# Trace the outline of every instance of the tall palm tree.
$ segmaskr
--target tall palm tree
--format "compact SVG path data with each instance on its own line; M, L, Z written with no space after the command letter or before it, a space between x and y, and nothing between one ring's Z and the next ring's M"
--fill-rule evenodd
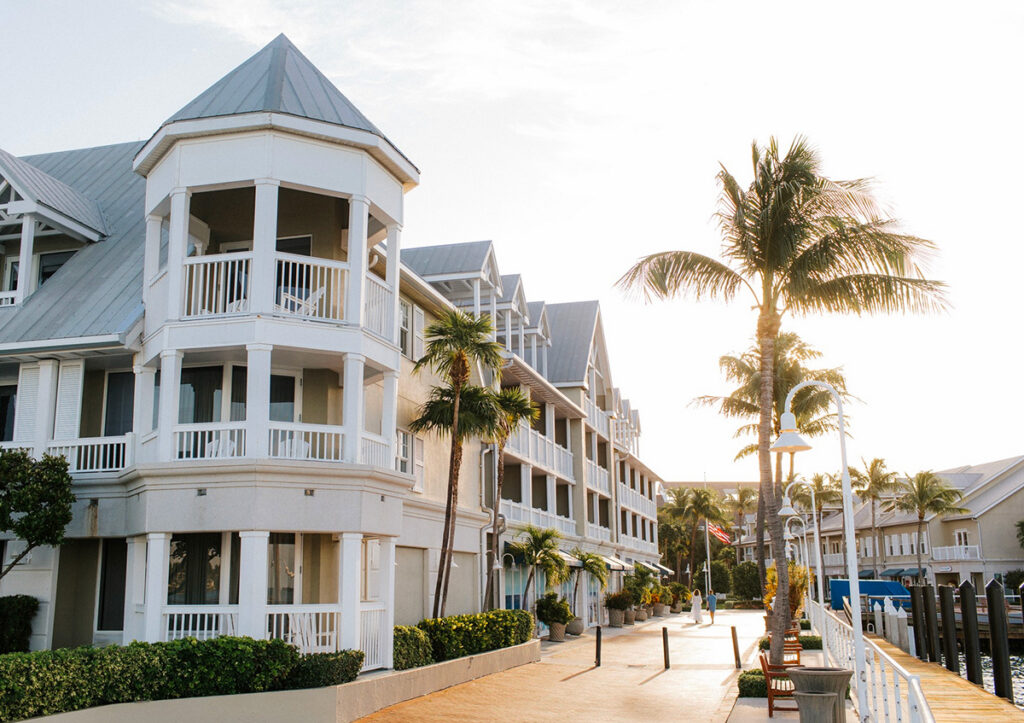
M917 569L917 583L922 584L922 562L921 543L924 520L927 515L939 516L967 513L968 509L958 506L963 497L961 492L931 471L920 471L911 478L898 480L896 484L896 497L887 503L887 509L917 514L917 542L916 547Z
M673 560L675 569L674 576L676 581L681 582L683 578L682 561L685 551L686 535L682 525L673 518L661 510L658 510L658 538L659 550L664 560Z
M795 486L792 498L792 503L811 514L819 530L821 529L823 510L826 505L832 505L840 503L842 498L841 490L831 475L817 473L811 476L809 483L814 492L813 496L814 504L811 503L812 496L810 491L806 485Z
M491 563L488 567L485 599L487 609L492 609L494 604L493 586L496 580L493 567L500 561L499 551L499 514L504 475L503 453L508 440L512 433L522 422L531 423L539 417L539 409L520 387L507 387L494 394L494 402L499 412L498 419L497 433L493 439L497 447L496 456L497 460L496 483L492 511Z
M741 528L747 515L758 510L758 492L750 487L739 487L735 494L729 495L726 499L726 506L733 516L733 520L735 528ZM741 559L741 549L736 539L736 562L739 563ZM741 534L737 532L737 537Z
M717 523L723 523L727 521L726 515L722 508L719 496L711 489L699 488L693 490L685 515L690 525L690 552L688 584L692 589L696 562L697 536L701 521Z
M869 501L871 506L871 530L873 550L872 561L873 577L878 578L878 560L881 548L876 520L876 513L877 503L892 493L896 483L897 473L886 469L885 459L875 458L869 461L862 459L864 471L854 468L850 469L851 477L856 485L859 497Z
M944 284L924 278L919 259L934 247L929 241L898 232L896 221L884 214L872 196L868 180L834 181L822 176L819 157L804 138L797 137L783 156L774 137L765 148L752 144L753 181L745 188L723 166L717 177L722 188L717 216L723 239L723 260L688 251L666 251L641 258L619 281L619 286L639 292L648 299L669 299L688 292L697 298L731 299L746 289L758 313L757 335L760 358L760 419L758 429L758 455L761 490L775 559L784 560L782 519L778 516L779 500L773 488L770 452L775 344L784 314L863 313L931 310L944 307ZM772 616L771 663L781 664L783 636L789 621L787 565L778 566L781 616Z
M693 495L695 490L691 488L674 488L669 491L668 500L659 510L659 516L663 515L666 520L676 520L684 526L689 518ZM684 544L687 534L681 526L677 531L678 535L676 541L676 570L677 580L682 581L683 572L681 563L684 552Z
M520 533L523 539L518 538L509 544L513 554L521 556L529 571L523 594L523 609L528 609L529 590L538 570L545 573L546 584L548 588L568 580L569 570L567 563L559 553L558 540L562 537L557 530L550 528L543 529L528 525Z
M584 574L588 574L599 582L600 590L604 590L607 584L609 573L606 561L598 554L585 551L577 546L570 551L570 555L580 562L580 566L572 568L572 573L575 577L573 589L573 609L575 614L579 615L578 607L580 582Z

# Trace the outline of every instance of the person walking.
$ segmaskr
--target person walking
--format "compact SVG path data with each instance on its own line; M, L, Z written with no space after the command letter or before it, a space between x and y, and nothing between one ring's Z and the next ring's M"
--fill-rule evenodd
M700 624L702 621L702 598L699 590L694 590L691 599L691 618L694 624Z
M716 610L717 598L713 590L709 590L708 598L707 599L707 603L711 624L714 624L715 614Z

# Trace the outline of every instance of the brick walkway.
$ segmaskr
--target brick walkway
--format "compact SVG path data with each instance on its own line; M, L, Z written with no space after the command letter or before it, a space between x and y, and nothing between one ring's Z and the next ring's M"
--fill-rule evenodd
M362 720L377 723L396 721L585 721L645 721L655 720L726 721L735 699L737 670L734 665L730 626L737 626L742 659L750 661L754 646L764 630L762 611L719 611L714 625L693 626L686 615L673 615L621 630L605 629L602 666L594 668L594 633L564 644L543 643L542 661L466 683L391 707ZM662 626L669 628L671 670L663 670Z

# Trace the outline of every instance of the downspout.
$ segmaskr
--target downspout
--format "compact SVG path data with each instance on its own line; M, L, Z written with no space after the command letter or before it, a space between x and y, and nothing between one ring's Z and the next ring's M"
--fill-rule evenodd
M481 610L486 609L486 584L488 572L487 568L488 562L488 550L486 538L488 530L492 528L494 520L490 515L488 521L480 530L481 568L481 599L482 603ZM480 507L486 509L485 488L486 477L485 472L485 456L492 451L491 445L482 445L480 454L479 473L480 484L479 489Z
M982 570L982 582L984 586L987 572L987 567L985 559L983 543L982 530L979 519L976 516L975 521L978 532L979 552L979 560ZM981 591L983 594L984 590Z

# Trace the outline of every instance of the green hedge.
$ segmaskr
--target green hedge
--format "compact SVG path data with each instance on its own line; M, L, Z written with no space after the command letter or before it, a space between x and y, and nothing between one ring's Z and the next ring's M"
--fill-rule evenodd
M804 650L822 650L822 640L820 636L814 635L800 635L798 639ZM770 646L770 639L764 636L759 643L760 650L768 650Z
M26 595L0 596L0 654L15 652L27 652L29 648L29 641L31 634L31 624L39 606L39 602L36 598Z
M399 625L394 627L394 634L393 653L395 670L403 670L428 665L434 662L430 640L425 631L417 627Z
M430 640L434 660L439 662L524 643L533 637L534 621L532 613L520 610L497 610L484 613L452 616L438 619L426 619L417 624L427 635Z
M811 630L811 623L808 619L800 620L800 630Z
M308 654L300 657L285 679L283 687L287 689L301 689L334 686L355 680L363 664L365 656L364 652L359 650L345 650L333 653L324 653Z
M759 669L753 669L742 672L738 679L738 697L748 697L767 698L767 688L764 676L763 671Z

